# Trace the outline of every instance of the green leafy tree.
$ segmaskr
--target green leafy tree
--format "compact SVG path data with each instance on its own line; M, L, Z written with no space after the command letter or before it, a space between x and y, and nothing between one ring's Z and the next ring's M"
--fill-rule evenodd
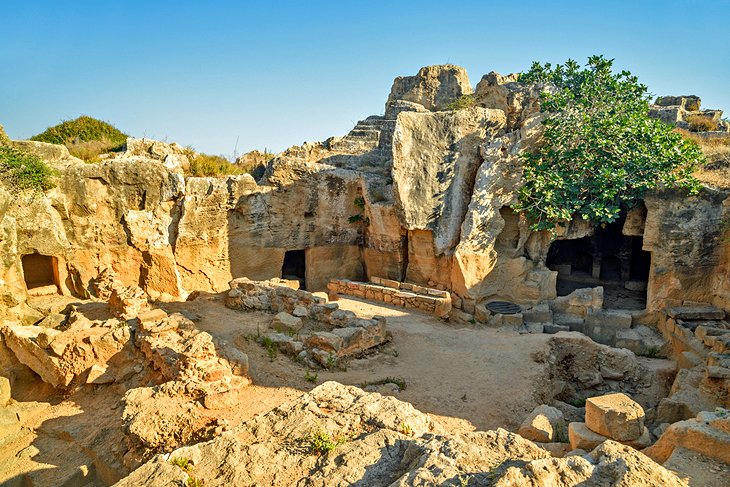
M584 68L572 59L561 65L534 63L529 71L520 75L518 80L527 83L542 83L545 88L541 100L541 111L545 114L543 139L536 151L523 154L524 180L515 209L524 212L535 230L551 229L578 216L597 224L611 223L619 217L622 207L633 207L647 191L662 186L678 186L694 194L699 190L699 184L692 174L695 167L705 159L698 145L674 132L672 127L648 116L649 100L646 86L628 71L612 72L613 61L600 56L592 56Z

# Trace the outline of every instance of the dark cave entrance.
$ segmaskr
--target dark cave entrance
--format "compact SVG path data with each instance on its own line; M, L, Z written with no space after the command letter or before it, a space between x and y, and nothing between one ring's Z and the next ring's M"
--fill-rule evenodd
M58 263L56 258L51 256L42 255L38 253L35 253L23 256L21 260L25 284L28 290L49 286L56 286L57 290L59 285Z
M593 236L566 240L556 240L551 244L546 261L547 267L558 272L556 289L558 296L564 296L580 288L603 286L605 307L623 309L644 309L646 305L646 291L651 261L651 254L643 250L643 237L623 235L624 216L615 222L596 229Z
M305 250L290 250L285 252L281 273L282 279L298 280L300 284L300 289L306 289L306 259Z

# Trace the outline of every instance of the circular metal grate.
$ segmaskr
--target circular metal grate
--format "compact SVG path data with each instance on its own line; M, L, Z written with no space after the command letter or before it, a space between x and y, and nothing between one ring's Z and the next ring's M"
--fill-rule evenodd
M505 301L492 301L485 306L494 313L501 314L508 314L506 315L516 314L522 312L521 307L513 303Z

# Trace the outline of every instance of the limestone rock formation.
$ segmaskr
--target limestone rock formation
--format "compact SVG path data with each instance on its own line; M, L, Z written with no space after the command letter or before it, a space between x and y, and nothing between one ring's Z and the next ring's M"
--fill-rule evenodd
M464 95L472 94L473 90L465 69L460 66L448 65L428 66L420 69L417 75L396 78L386 104L386 113L390 115L396 102L403 101L419 104L429 111L437 111L444 110L449 104Z
M208 486L227 485L497 485L662 485L681 486L686 484L675 475L636 451L609 441L585 457L552 458L549 453L529 441L503 430L457 434L449 434L439 425L407 403L332 382L327 382L296 400L241 425L208 442L181 448L165 456L158 456L118 483L119 487L138 485L166 485L189 475ZM188 474L168 462L177 458L187 459L191 465ZM330 447L321 451L314 439L334 438Z

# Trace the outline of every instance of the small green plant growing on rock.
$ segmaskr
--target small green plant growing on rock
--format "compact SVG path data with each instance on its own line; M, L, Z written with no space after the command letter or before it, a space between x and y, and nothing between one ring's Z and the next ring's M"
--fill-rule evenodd
M190 459L185 457L174 457L169 459L170 464L179 468L185 472L188 473L192 472L193 468L193 465Z
M186 484L187 482L187 487L204 487L204 484L202 480L189 475Z
M307 371L305 374L304 378L307 382L314 383L316 384L318 380L318 374Z
M332 369L336 367L338 362L337 358L334 354L330 353L327 359L325 367L328 369Z
M0 180L12 193L19 193L25 191L42 192L53 188L55 185L52 179L56 172L46 164L42 159L35 155L8 145L0 145Z
M407 436L413 436L414 434L413 429L407 423L403 422L400 423L399 431L403 434Z
M698 145L674 132L672 127L648 116L649 102L646 86L628 71L613 72L613 61L600 56L592 56L584 69L574 60L555 66L535 62L528 72L520 74L518 81L529 83L542 83L545 88L541 101L544 131L540 147L522 155L524 184L520 191L516 210L523 212L535 230L551 230L575 217L580 217L597 225L610 223L619 218L622 208L634 206L647 191L663 186L681 188L695 195L701 187L691 173L705 159Z
M301 440L306 444L309 454L314 454L319 456L324 455L333 450L338 446L342 444L347 440L343 435L335 435L334 437L320 429L310 434Z
M354 206L361 210L362 211L364 211L365 207L365 201L363 197L356 197L354 201Z
M452 111L456 111L464 109L470 108L475 105L475 100L474 95L469 94L465 94L450 103L446 106L446 110Z

